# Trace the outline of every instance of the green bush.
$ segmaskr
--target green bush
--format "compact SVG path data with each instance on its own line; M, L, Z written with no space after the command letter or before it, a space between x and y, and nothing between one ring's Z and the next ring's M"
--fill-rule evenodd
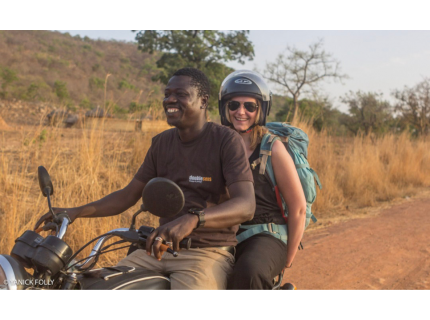
M145 106L144 104L139 104L135 102L131 102L129 105L129 111L130 113L139 112L147 108Z
M21 97L25 100L34 100L38 97L39 85L33 82L32 82L27 89L26 93Z
M87 97L84 97L79 104L80 107L86 109L90 109L94 108L94 106L91 102Z
M15 71L12 70L7 67L3 67L0 76L2 80L2 83L1 88L4 90L13 82L17 80L18 80L18 78Z
M94 72L97 72L99 69L100 71L101 65L97 63L96 65L95 63L92 67L92 71Z
M66 82L56 80L54 84L54 91L58 98L62 101L69 98L69 94L67 89L67 85Z
M113 107L112 111L113 113L118 115L119 114L127 114L127 110L115 104Z
M120 81L118 85L118 89L122 90L123 89L131 89L131 90L135 88L135 86L129 83L127 80L124 79Z
M96 77L91 77L89 80L89 85L90 89L103 89L104 87L104 80L100 78Z

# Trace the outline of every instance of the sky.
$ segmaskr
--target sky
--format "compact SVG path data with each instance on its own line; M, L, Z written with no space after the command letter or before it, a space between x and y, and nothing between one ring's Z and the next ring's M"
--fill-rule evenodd
M261 31L251 30L249 36L254 46L255 56L253 61L247 61L243 66L235 61L226 64L235 69L255 69L263 72L267 62L273 62L279 54L285 52L287 46L294 47L305 51L310 44L314 43L320 39L324 40L324 49L341 63L341 71L349 76L343 84L330 81L326 82L321 86L321 90L324 95L328 96L334 107L346 112L349 108L342 103L340 98L350 91L378 92L383 94L383 98L391 102L395 101L391 94L393 90L414 86L425 77L430 77L430 31ZM135 33L128 30L110 31L61 30L61 32L68 32L72 35L86 36L95 39L134 41ZM274 85L269 83L273 92L282 94L281 90Z

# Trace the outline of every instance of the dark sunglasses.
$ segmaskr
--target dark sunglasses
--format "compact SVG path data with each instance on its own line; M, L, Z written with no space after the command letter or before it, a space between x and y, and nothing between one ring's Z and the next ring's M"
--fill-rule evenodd
M243 103L245 108L248 112L254 112L256 111L258 107L257 103L251 102L245 102ZM240 107L241 103L241 102L232 100L234 101L229 101L227 105L230 111L235 111Z

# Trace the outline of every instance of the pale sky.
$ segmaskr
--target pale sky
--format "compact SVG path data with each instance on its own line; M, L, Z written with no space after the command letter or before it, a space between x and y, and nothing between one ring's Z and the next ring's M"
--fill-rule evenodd
M337 83L328 83L323 85L322 90L331 100L334 106L346 113L347 107L340 102L339 97L350 91L360 90L365 91L382 92L384 98L390 101L394 101L390 94L395 89L402 89L405 85L412 86L416 84L425 77L430 77L430 31L251 31L249 37L254 45L255 57L253 61L247 62L243 66L233 61L227 64L236 69L254 69L263 70L267 62L273 62L278 54L284 51L287 45L296 47L300 49L306 49L310 44L322 39L324 40L324 49L341 62L342 72L347 74L350 78L344 81L344 85ZM134 41L135 34L128 30L116 31L81 31L61 30L74 35L88 36L93 39L112 39L128 41ZM269 83L273 92L280 93L274 85Z

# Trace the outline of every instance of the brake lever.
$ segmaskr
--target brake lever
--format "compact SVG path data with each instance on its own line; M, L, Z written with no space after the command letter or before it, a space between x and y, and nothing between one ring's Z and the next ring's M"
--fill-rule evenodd
M117 231L112 233L112 234L117 236L124 240L125 240L132 243L146 243L147 238L138 232L134 231ZM161 251L166 251L176 257L179 255L177 251L172 250L167 244L163 243L161 246Z
M58 229L58 225L54 222L49 222L46 224L42 227L41 227L43 231L47 231L49 230L56 231L57 233Z
M171 254L175 257L176 257L180 254L176 251L175 251L168 246L164 240L163 241L160 247L161 251L165 251ZM144 243L146 246L146 242L147 238L141 236L139 240L140 240L139 243L143 245Z

